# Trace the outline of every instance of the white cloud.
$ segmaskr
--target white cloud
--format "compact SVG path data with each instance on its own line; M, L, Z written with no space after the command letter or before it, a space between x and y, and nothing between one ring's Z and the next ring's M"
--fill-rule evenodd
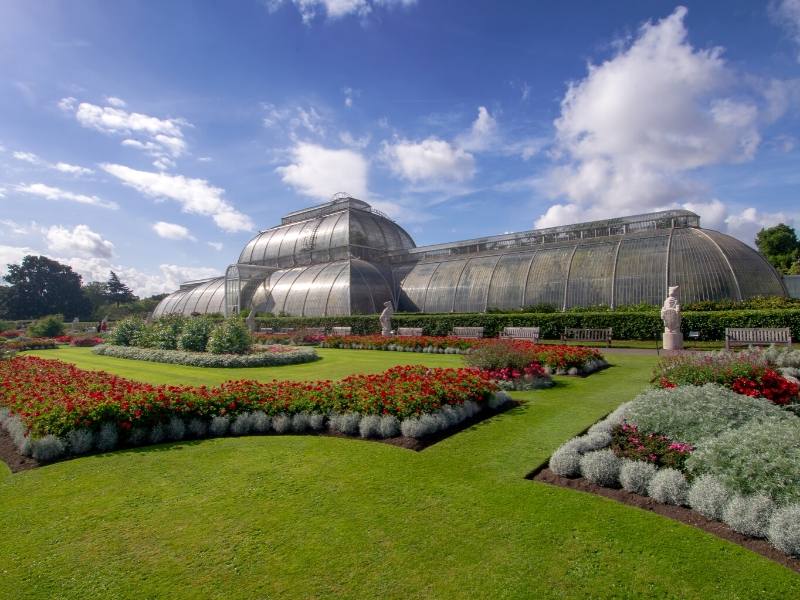
M771 14L776 23L782 26L790 37L799 48L800 46L800 0L778 0L777 2L773 2L772 7ZM797 59L800 63L800 52L798 52Z
M414 183L425 182L461 182L471 179L475 172L475 162L472 154L445 141L434 137L430 137L418 142L401 139L392 144L384 141L383 157L390 168L395 174Z
M183 176L141 171L117 164L101 164L102 169L120 180L124 184L150 197L170 199L178 202L186 213L211 216L220 229L231 232L252 230L254 225L248 216L238 211L223 198L224 190L213 186L207 180L188 178Z
M461 148L468 151L478 151L485 150L494 144L497 140L497 123L495 119L483 105L478 108L478 115L476 119L473 123L469 132L458 137L456 141Z
M152 227L158 236L166 239L177 240L195 240L187 228L182 225L160 221L155 223Z
M12 155L15 159L32 164L40 164L41 160L36 154L28 152L14 151Z
M93 231L86 225L81 224L76 226L71 230L61 226L52 226L45 232L45 237L49 251L85 257L111 258L115 244L107 240L103 239L101 235Z
M92 281L106 281L112 269L128 287L137 295L143 297L177 290L180 284L185 281L220 276L219 270L211 267L184 266L172 264L161 264L155 272L149 272L115 263L107 258L93 256L89 257L84 256L66 257L51 255L49 257L71 267L82 276L84 283ZM0 276L6 273L8 264L18 264L25 255L49 255L41 250L25 246L0 245Z
M536 222L537 227L643 212L692 203L720 210L708 197L706 187L688 177L691 171L705 166L746 161L753 158L761 141L759 127L766 118L757 100L749 98L736 88L737 76L725 63L720 47L700 51L689 44L684 23L687 10L679 6L671 15L655 23L646 23L632 43L621 45L617 55L599 65L589 65L586 78L570 84L561 104L561 116L555 121L556 141L554 156L562 162L552 168L541 187L547 195L564 200L550 207Z
M92 174L94 171L91 169L63 162L59 162L52 166L57 170L65 173L82 176Z
M218 252L222 250L224 246L223 243L219 242L207 242L208 247L209 246Z
M362 150L368 146L371 140L371 136L368 134L362 137L356 138L348 131L343 131L339 133L339 138L342 143L347 146L355 149Z
M350 87L346 87L342 89L344 96L344 105L348 108L352 108L354 103L354 98L360 95L360 90L357 90Z
M262 122L266 128L281 128L287 131L290 138L296 141L299 133L305 133L320 137L324 136L326 132L326 119L315 106L280 107L266 102L262 106L265 112Z
M62 111L69 112L74 110L78 102L76 98L72 97L65 97L58 101L58 106Z
M302 194L316 198L328 199L337 192L346 192L356 197L364 199L368 197L367 183L368 175L368 163L362 155L352 150L344 149L330 149L314 144L300 142L296 144L292 150L293 163L276 169L282 178L283 182L295 188Z
M114 107L119 108L123 108L127 106L127 103L123 100L117 97L111 96L106 96L105 99L106 103Z
M289 0L297 9L306 25L310 24L319 16L324 15L331 20L339 19L349 16L364 18L368 17L376 8L390 8L400 7L407 8L416 4L418 0ZM288 0L264 0L264 4L268 7L269 11L273 12L285 4Z
M36 183L32 184L22 184L15 187L16 191L44 198L48 200L61 200L96 206L109 209L116 209L120 207L114 202L105 201L96 196L91 196L83 194L78 194L41 183Z
M73 112L76 119L84 127L91 128L106 134L125 136L122 145L139 149L151 155L155 160L153 164L162 171L175 166L174 160L187 152L187 145L184 138L183 128L192 126L183 119L168 118L164 119L144 114L122 110L126 103L118 98L110 97L105 99L111 106L100 106L85 102L78 103L75 98L64 98L59 103L59 107L66 112Z

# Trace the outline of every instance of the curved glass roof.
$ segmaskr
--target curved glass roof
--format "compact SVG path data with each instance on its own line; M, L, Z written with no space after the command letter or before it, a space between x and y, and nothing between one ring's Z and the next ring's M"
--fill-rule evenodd
M153 313L154 318L169 314L179 314L190 315L194 313L204 314L209 313L224 313L225 287L225 277L220 277L203 282L187 289L182 289L164 298L157 306Z
M429 258L412 266L403 277L401 284L400 310L431 312L481 312L491 308L509 309L543 303L552 304L560 308L601 305L618 306L643 303L658 305L664 300L667 285L680 285L682 302L725 299L745 299L760 295L786 295L781 278L760 254L740 241L721 233L692 227L685 227L628 234L615 237L586 238L525 251L481 253L461 257L449 256L441 260Z
M284 268L345 259L352 255L367 259L380 257L387 252L407 250L415 247L413 240L404 229L384 216L369 209L369 205L359 202L359 204L329 203L327 211L322 208L315 209L311 218L297 221L293 220L260 233L249 242L240 254L238 263ZM304 216L302 212L290 214L300 217Z

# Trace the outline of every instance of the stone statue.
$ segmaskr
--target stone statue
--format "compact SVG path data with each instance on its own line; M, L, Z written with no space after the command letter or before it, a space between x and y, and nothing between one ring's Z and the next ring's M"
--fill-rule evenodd
M256 326L255 311L251 310L245 320L248 329L251 333L255 332Z
M384 302L384 308L380 315L379 319L381 326L382 332L380 333L384 336L392 336L391 323L391 318L394 312L393 305L391 301Z
M79 328L79 319L77 316L73 319L71 329L72 327L72 331L77 332Z
M665 350L680 350L683 346L683 340L681 330L681 310L679 300L679 286L673 286L668 288L668 295L663 304L660 314L665 326L663 337L663 346Z

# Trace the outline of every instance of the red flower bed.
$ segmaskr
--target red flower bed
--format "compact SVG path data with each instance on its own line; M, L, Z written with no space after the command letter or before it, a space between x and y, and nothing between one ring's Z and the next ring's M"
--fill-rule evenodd
M747 351L737 353L723 352L715 352L692 354L687 353L662 359L656 369L654 380L660 388L670 388L682 385L702 385L706 383L716 383L743 395L766 398L775 404L788 405L800 395L800 386L786 379L774 370L770 368L761 354Z
M694 449L692 445L671 440L665 436L653 433L645 434L639 432L636 425L624 423L613 428L612 433L612 441L611 448L618 457L649 462L661 467L671 467L683 471L686 460Z
M536 344L523 340L502 340L494 338L470 339L432 336L386 337L379 335L369 335L365 336L327 336L324 341L325 347L338 348L350 348L355 346L367 349L387 350L399 348L421 351L426 348L441 350L451 348L464 351L494 346L505 348L514 353L528 357L527 364L535 362L548 366L555 370L566 370L573 367L579 368L591 360L602 360L603 356L600 351L594 348L579 346Z
M399 366L376 375L355 375L336 382L326 381L306 382L274 381L266 383L245 380L227 382L217 387L152 385L118 377L105 372L85 371L65 362L26 356L0 362L0 404L21 418L35 438L50 434L62 436L71 430L82 427L97 428L104 422L115 422L124 432L138 425L151 425L168 420L172 416L205 418L261 410L268 414L310 412L318 413L355 412L366 414L388 414L404 418L434 411L447 404L456 405L469 400L481 403L489 398L496 388L486 375L475 369L433 369L422 366Z

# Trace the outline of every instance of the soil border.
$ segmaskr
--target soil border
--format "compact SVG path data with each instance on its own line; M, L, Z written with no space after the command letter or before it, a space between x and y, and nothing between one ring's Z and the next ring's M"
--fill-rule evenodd
M568 478L557 475L550 470L545 463L525 477L530 480L602 496L639 509L650 511L682 523L701 529L718 537L737 544L784 566L800 574L800 560L787 555L770 545L766 540L753 538L738 533L725 524L705 517L690 508L658 503L654 499L616 488L603 487L592 483L583 478Z

